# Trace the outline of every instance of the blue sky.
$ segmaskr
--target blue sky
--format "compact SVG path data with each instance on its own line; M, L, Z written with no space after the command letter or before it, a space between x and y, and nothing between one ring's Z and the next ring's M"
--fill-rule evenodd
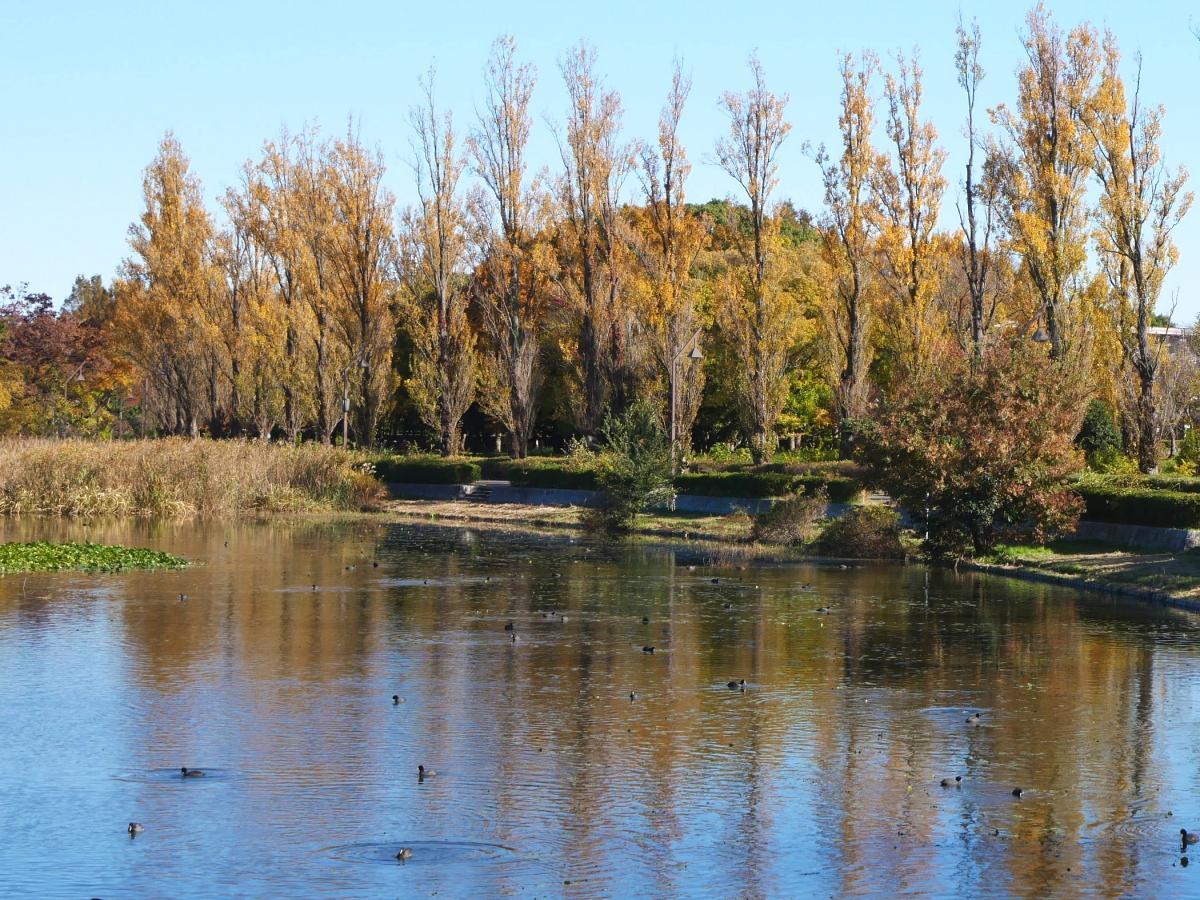
M389 185L403 204L411 200L407 111L417 98L417 76L436 63L440 97L465 131L481 91L481 71L491 40L502 32L515 34L523 57L537 66L535 163L553 165L556 151L546 121L559 119L565 97L556 65L565 48L583 36L597 46L601 70L624 99L626 137L652 138L675 54L693 71L694 86L682 133L695 167L688 192L695 201L731 194L734 186L706 160L723 123L716 101L723 90L746 87L746 56L757 48L773 90L789 93L793 132L781 156L781 196L815 212L820 206L819 178L802 145L836 139L838 50L875 49L886 61L893 50L919 47L926 74L926 109L949 149L948 176L956 187L963 159L962 106L952 67L957 13L978 19L983 32L984 104L1012 100L1020 48L1017 37L1027 5L992 2L690 3L412 2L61 2L0 2L0 96L5 134L0 143L0 284L22 282L62 299L77 272L111 277L127 251L126 232L141 207L141 174L164 130L174 129L212 201L237 178L240 165L283 127L315 121L334 134L355 116L366 139L383 147L389 166ZM1145 54L1144 97L1167 106L1165 145L1168 160L1200 174L1200 45L1189 29L1200 8L1174 3L1071 2L1049 4L1064 26L1085 18L1116 33L1127 56ZM1182 258L1167 287L1180 298L1177 319L1193 320L1200 310L1200 207L1177 232ZM944 225L954 222L953 197L946 198Z

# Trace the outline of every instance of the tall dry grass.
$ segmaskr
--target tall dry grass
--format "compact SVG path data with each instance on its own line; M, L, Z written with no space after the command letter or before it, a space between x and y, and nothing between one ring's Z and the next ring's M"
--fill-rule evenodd
M188 517L257 512L359 510L373 507L383 496L382 488L371 474L366 455L310 443L297 446L232 440L224 441L172 438L132 441L108 441L33 439L0 439L0 514L81 517Z

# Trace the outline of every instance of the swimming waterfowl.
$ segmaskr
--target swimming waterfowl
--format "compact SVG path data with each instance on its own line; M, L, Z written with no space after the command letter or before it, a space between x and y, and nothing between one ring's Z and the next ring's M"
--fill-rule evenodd
M723 608L726 609L730 609L732 608L732 604L733 603L727 602L723 604Z
M1182 843L1186 845L1196 844L1196 843L1200 842L1200 834L1189 832L1185 828L1181 828L1180 831Z
M128 833L132 836L138 833L144 832L145 827L142 823L130 822L127 829Z
M185 766L181 766L181 777L203 777L205 773L201 770L197 769L190 769Z
M637 699L637 695L635 692L631 691L629 695L629 698L631 702L635 701Z
M655 647L651 645L646 645L641 649L645 653L655 653Z
M729 689L734 690L741 688L744 689L745 684L745 680L742 679L737 681L731 679L726 685Z
M378 568L379 564L376 560L372 562L372 567L374 568Z
M816 611L819 613L827 613L829 612L829 608L825 607L818 607Z
M399 695L392 695L393 705L399 705L402 701Z
M406 847L399 850L395 857L398 860L402 862L406 861L412 857L413 853L412 849Z
M943 787L957 787L961 786L962 776L956 776L952 779L948 778L943 778L939 784Z
M315 584L312 584L312 591L316 591L318 588L319 587Z
M981 718L981 713L975 712L966 718L965 722L972 725L976 725L980 724Z
M510 632L514 631L515 627L515 623L513 621L509 621L504 627L505 632Z
M714 577L709 580L713 584L717 584L719 583L719 579L715 577Z
M437 772L432 769L428 769L422 765L418 765L418 775L420 779L437 776Z
M184 602L188 599L188 595L184 594L185 593L181 593L177 596L180 602Z
M643 616L641 622L642 620L642 624L649 624L650 620L648 616Z
M1024 789L1018 787L1013 789L1011 793L1013 797L1019 798L1023 797Z

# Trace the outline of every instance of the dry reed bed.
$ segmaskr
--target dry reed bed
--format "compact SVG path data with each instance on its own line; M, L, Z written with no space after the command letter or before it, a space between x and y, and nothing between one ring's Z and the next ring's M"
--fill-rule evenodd
M26 439L0 439L0 514L81 517L185 517L260 512L290 512L369 509L380 502L384 494L363 454L315 444L285 445L236 440L222 441L171 438L129 441Z

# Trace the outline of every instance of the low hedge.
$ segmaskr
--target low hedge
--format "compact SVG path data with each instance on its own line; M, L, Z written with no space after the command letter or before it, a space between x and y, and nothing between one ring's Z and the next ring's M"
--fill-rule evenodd
M780 473L732 472L714 473L689 473L676 476L674 484L678 493L705 496L759 498L784 496L794 493L799 489L796 476Z
M420 457L382 457L373 461L376 477L385 482L424 484L469 484L482 478L480 464L474 460L458 458Z
M1090 473L1081 480L1080 484L1125 489L1150 489L1182 493L1200 493L1200 477L1156 474L1151 475L1135 474L1115 474L1099 475Z
M598 490L596 474L593 470L586 470L567 468L559 461L533 458L524 460L498 459L486 460L482 467L486 477L509 481L516 486L571 490Z
M1149 488L1136 488L1099 484L1078 484L1075 488L1085 501L1084 519L1114 523L1165 527L1200 528L1200 494Z
M521 460L502 458L481 459L425 457L381 457L375 461L376 474L382 481L433 484L469 483L484 478L509 481L516 486L571 490L599 490L595 470L568 467L561 458L529 458ZM679 493L704 496L757 498L780 497L801 493L810 495L823 488L832 502L849 502L862 488L857 478L842 473L853 471L844 465L826 466L800 474L784 471L771 471L761 467L755 470L683 473L675 478L674 485Z

